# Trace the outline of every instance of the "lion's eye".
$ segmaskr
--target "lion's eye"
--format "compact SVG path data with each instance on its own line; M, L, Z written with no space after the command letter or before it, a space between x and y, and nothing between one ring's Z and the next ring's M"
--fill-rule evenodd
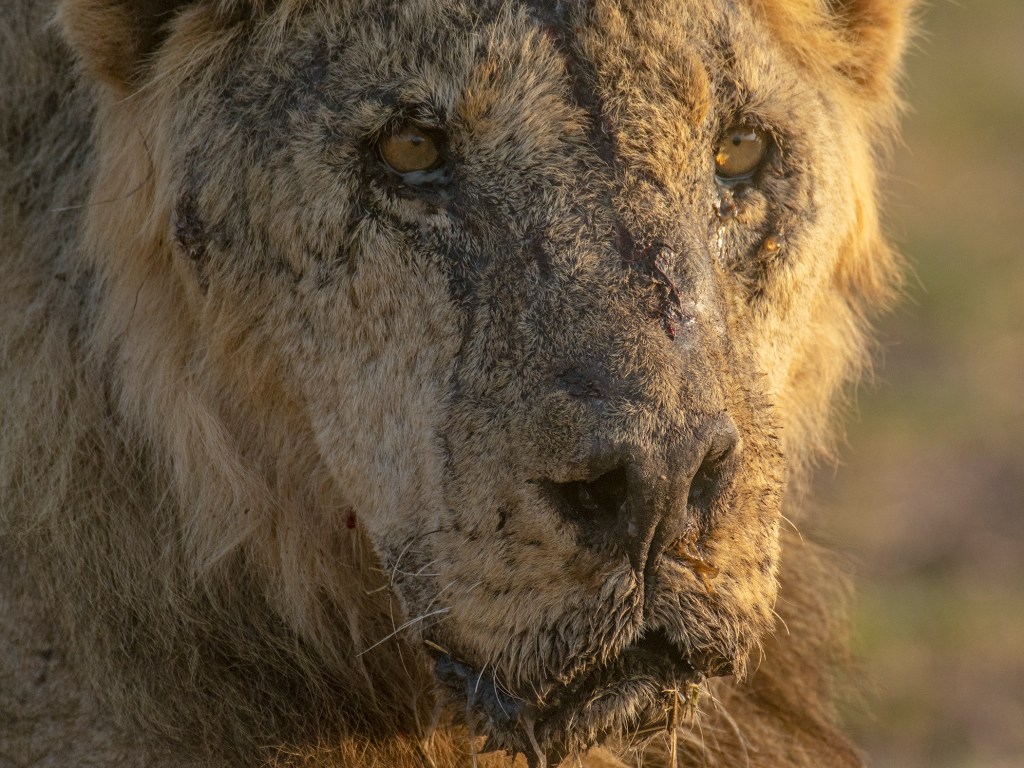
M443 161L438 141L426 130L407 124L380 142L378 146L381 159L396 173L403 174L436 169L442 165Z
M723 136L716 150L715 156L716 176L723 181L735 181L750 178L763 162L769 143L768 134L761 129L748 124L733 125Z

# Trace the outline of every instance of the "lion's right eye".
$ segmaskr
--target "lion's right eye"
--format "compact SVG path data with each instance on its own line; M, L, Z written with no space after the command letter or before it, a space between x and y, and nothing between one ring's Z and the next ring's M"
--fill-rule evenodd
M752 177L765 159L770 141L768 134L758 127L747 124L739 124L731 127L721 138L715 153L715 161L716 175L720 181L725 183L743 181Z
M405 174L434 170L440 167L444 162L438 140L426 130L410 125L405 125L397 131L383 139L378 145L379 154L384 163L396 173Z

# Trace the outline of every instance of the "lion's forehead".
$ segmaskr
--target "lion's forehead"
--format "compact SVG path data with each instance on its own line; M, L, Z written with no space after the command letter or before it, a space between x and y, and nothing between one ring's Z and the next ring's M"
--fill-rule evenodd
M723 98L743 98L763 80L751 67L772 65L772 47L742 3L723 8L715 4L654 2L621 8L612 3L525 1L521 3L403 3L365 8L360 4L343 4L329 12L297 16L286 34L271 24L250 37L250 57L223 57L210 50L207 58L229 83L210 95L258 113L263 123L303 117L301 107L317 102L331 109L336 129L376 130L399 108L422 110L411 115L426 120L466 120L483 139L490 131L504 136L517 129L549 133L552 125L579 126L572 108L585 110L594 121L612 115L637 132L649 126L646 139L678 144L685 126L702 126ZM524 144L536 137L519 135Z

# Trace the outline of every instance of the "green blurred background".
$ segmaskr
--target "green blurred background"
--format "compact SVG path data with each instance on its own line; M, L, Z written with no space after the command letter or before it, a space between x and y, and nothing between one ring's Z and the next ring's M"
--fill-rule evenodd
M921 12L922 30L910 53L906 93L910 109L888 183L887 217L892 235L913 266L904 305L881 324L883 351L876 384L861 389L840 467L820 472L817 485L827 537L854 559L860 597L854 618L855 644L869 685L867 714L852 706L848 718L877 768L1022 768L1024 757L1024 252L1024 0L931 0Z

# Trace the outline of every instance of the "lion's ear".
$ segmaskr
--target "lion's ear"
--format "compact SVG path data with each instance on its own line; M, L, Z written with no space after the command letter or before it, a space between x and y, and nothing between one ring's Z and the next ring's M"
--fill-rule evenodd
M58 18L66 39L78 55L86 70L95 79L123 92L131 89L144 75L150 59L164 41L172 23L184 9L198 5L206 5L224 15L241 13L259 3L252 0L64 0L60 4Z
M910 18L917 0L827 0L845 43L838 65L841 72L846 75L871 98L885 100L889 95L895 73L899 68L910 24Z
M825 67L840 74L861 97L877 103L891 103L913 11L919 0L749 0L752 6L762 14L778 38L793 48L809 67Z

